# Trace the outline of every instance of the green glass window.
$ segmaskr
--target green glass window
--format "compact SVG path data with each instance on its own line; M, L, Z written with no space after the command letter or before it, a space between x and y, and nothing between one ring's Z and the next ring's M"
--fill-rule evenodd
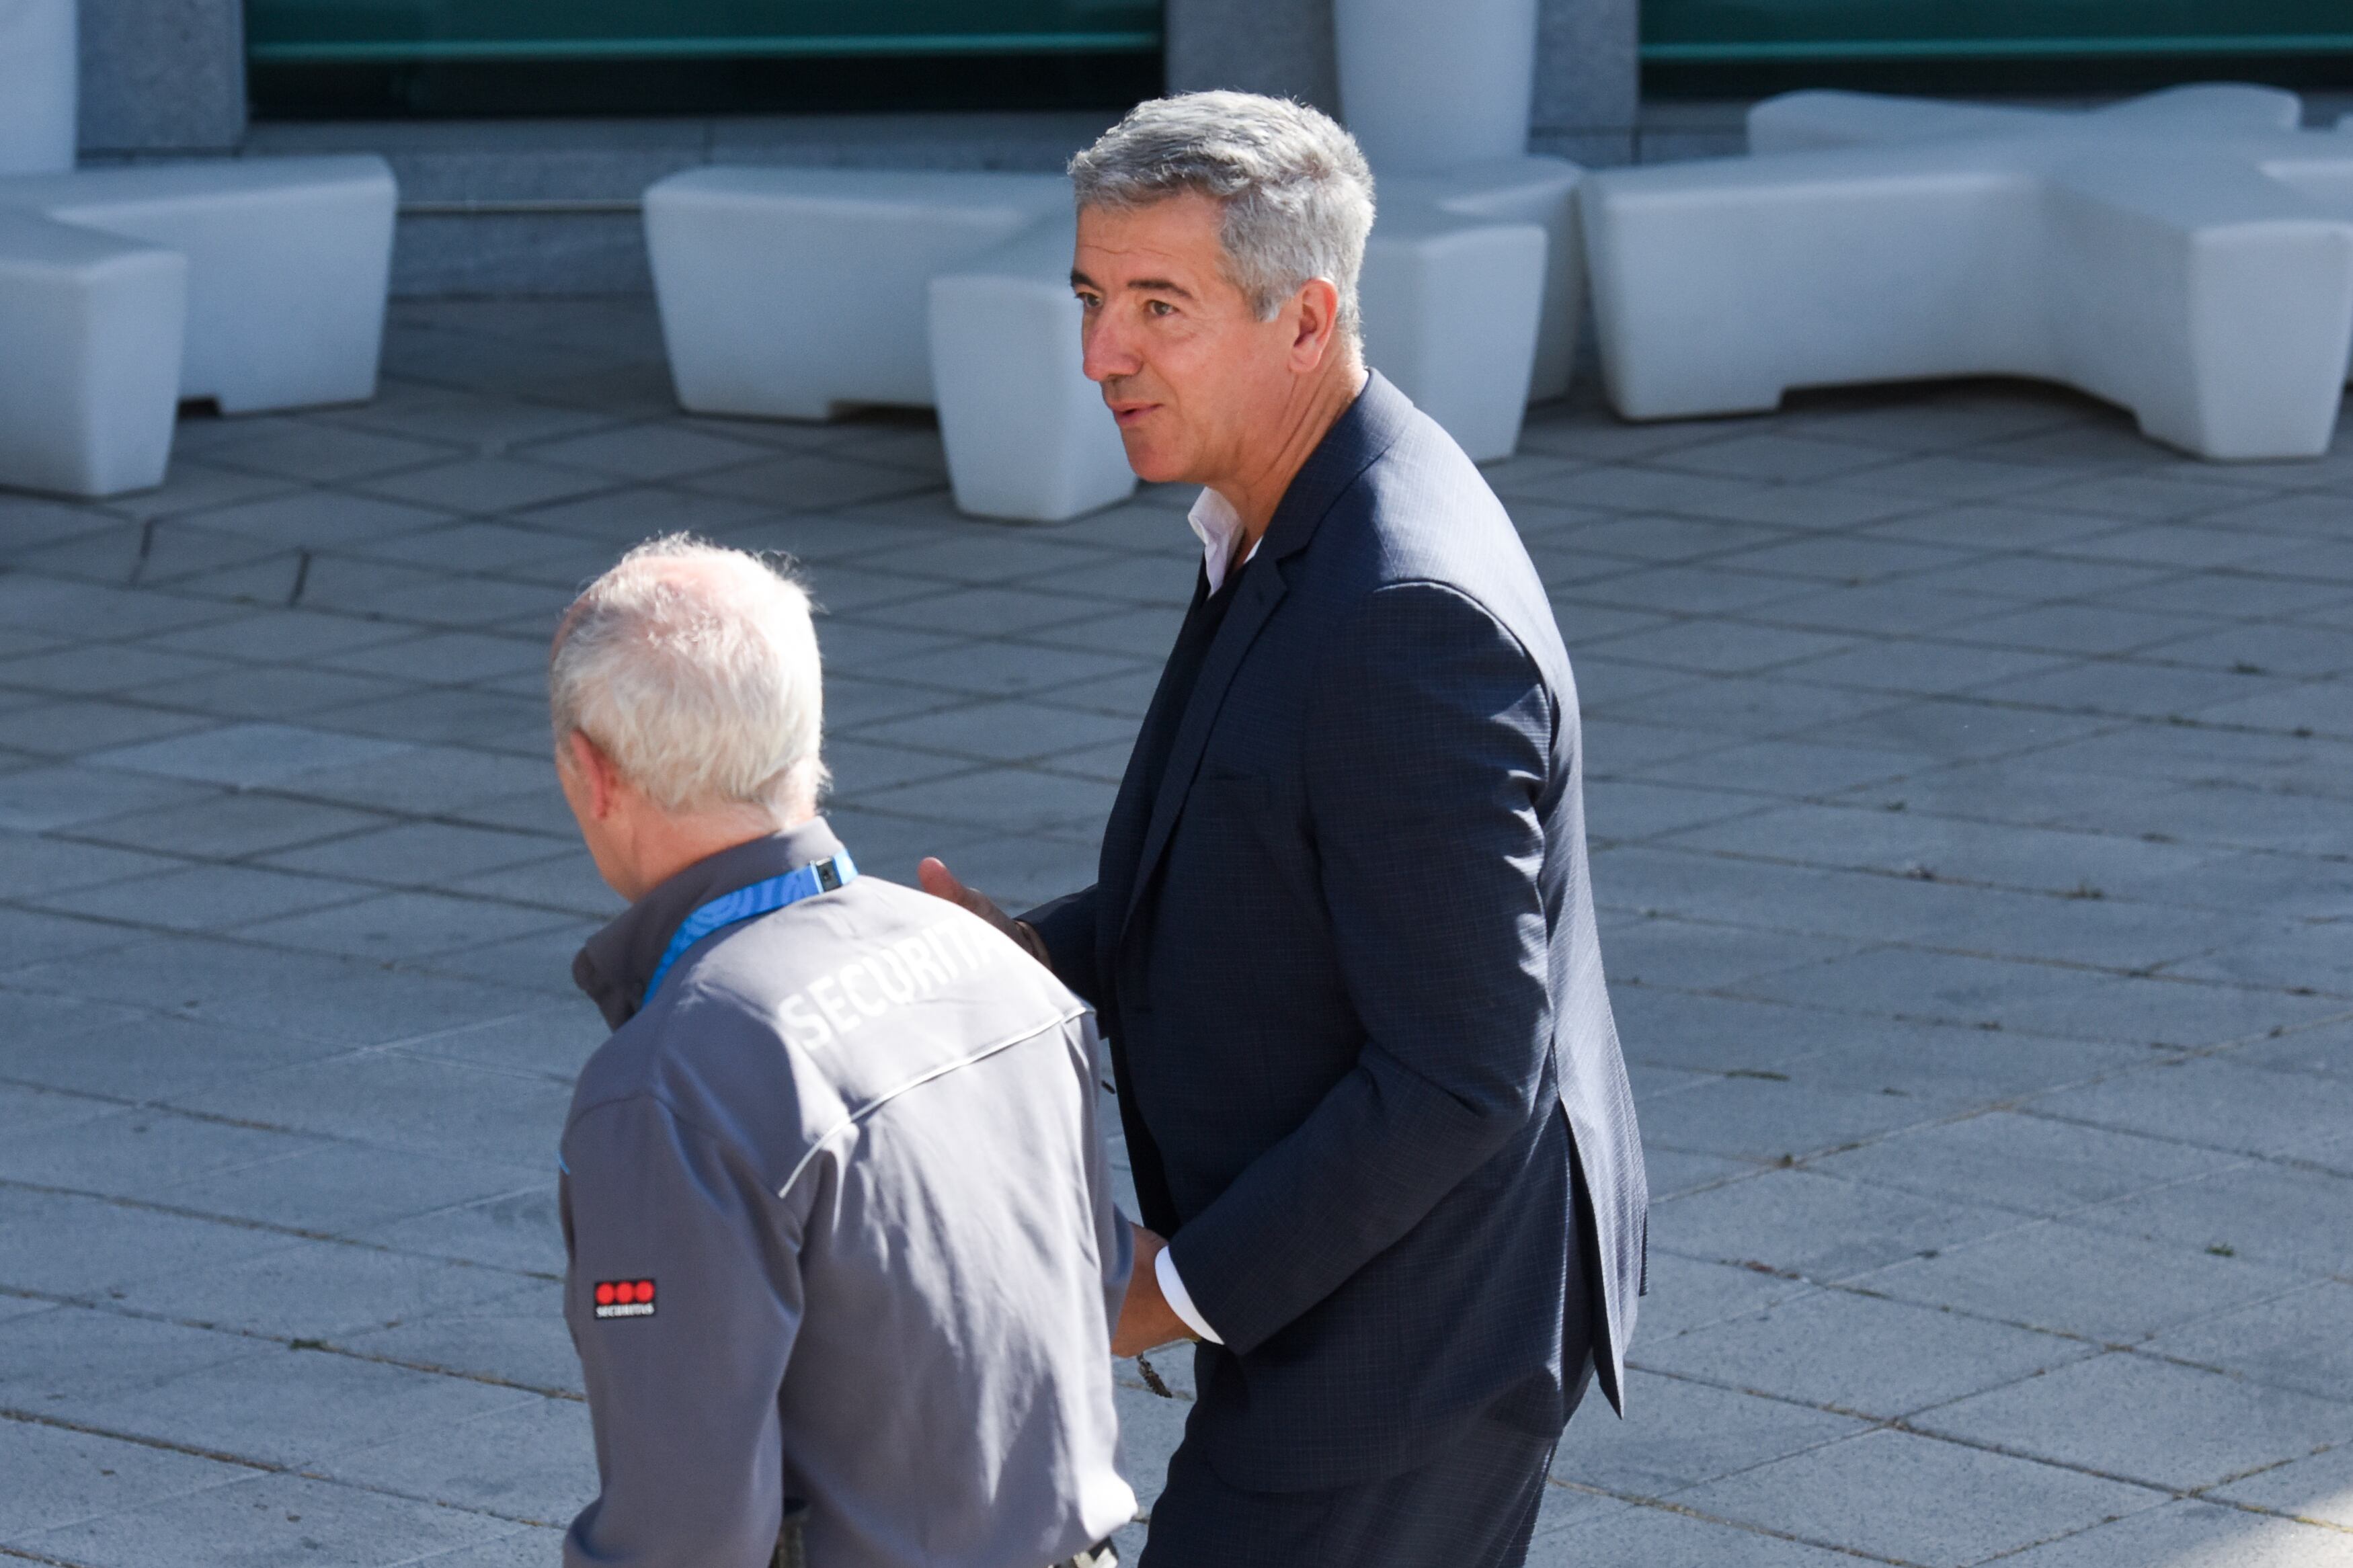
M248 52L258 109L303 112L691 112L836 109L1089 107L1124 104L1157 89L1161 43L1160 0L247 0Z
M2345 0L1643 0L1642 54L1646 88L1665 92L1739 95L1800 85L1881 87L1897 90L2062 91L2140 86L2216 75L2310 86L2353 81L2353 6Z

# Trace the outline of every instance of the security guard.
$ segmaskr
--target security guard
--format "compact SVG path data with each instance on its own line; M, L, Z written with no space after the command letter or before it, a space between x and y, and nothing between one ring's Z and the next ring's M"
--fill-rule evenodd
M818 665L807 600L798 586L744 553L672 538L638 548L580 595L559 629L550 674L561 781L601 873L632 905L581 952L574 973L616 1031L583 1069L562 1142L567 1318L585 1368L602 1490L566 1537L567 1568L765 1568L789 1517L814 1568L1107 1568L1109 1531L1133 1516L1135 1499L1118 1471L1108 1337L1130 1267L1129 1230L1112 1205L1096 1108L1095 1037L1083 1006L1012 942L961 909L865 876L818 816Z

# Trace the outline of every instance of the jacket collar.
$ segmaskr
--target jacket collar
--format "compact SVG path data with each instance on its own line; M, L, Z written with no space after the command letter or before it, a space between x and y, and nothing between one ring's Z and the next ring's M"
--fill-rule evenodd
M586 942L574 961L575 983L596 1003L610 1027L619 1029L642 1005L646 987L675 931L698 907L730 892L840 853L843 847L821 816L790 829L756 838L720 851L677 872L645 895Z
M1408 427L1415 408L1409 399L1377 371L1371 371L1362 392L1329 429L1286 489L1258 551L1271 560L1280 560L1305 549L1331 506L1380 455L1398 440Z

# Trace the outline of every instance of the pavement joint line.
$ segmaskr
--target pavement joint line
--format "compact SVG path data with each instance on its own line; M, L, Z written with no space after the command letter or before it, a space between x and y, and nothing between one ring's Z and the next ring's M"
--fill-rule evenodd
M586 1404L586 1395L567 1388L530 1383L492 1373L451 1367L437 1363L354 1350L327 1339L303 1335L283 1335L131 1308L93 1299L0 1285L0 1296L47 1302L57 1307L95 1311L123 1320L159 1323L213 1333L261 1345L277 1345L291 1352L320 1353L440 1377L518 1391L570 1403ZM38 1421L41 1417L0 1407L0 1417Z
M1774 1528L1761 1523L1716 1514L1664 1497L1631 1491L1624 1491L1582 1483L1555 1481L1550 1482L1567 1489L1604 1497L1637 1506L1826 1551L1869 1563L1885 1564L1892 1568L1933 1568L1908 1559L1886 1556L1824 1539Z
M1910 1435L2023 1461L2031 1462L2164 1495L2169 1500L2229 1501L2207 1497L2207 1493L2283 1464L2308 1458L2328 1451L2331 1446L2324 1444L2304 1453L2225 1475L2214 1480L2191 1487L2178 1487L2169 1483L2104 1469L2094 1466L2059 1458L1989 1441L1915 1426L1911 1417L1900 1417L1886 1424L1892 1428ZM2230 1505L2248 1514L2295 1521L2298 1516L2259 1504L2230 1501ZM1988 1391L1979 1390L1944 1403L1953 1404Z
M96 1202L132 1211L158 1214L298 1240L461 1268L532 1281L562 1283L564 1275L368 1240L347 1233L328 1232L161 1203L153 1200L0 1177L0 1191L17 1191ZM139 1312L87 1296L60 1295L0 1282L0 1295L83 1305L132 1316L156 1316L164 1321L216 1329L218 1325ZM451 1213L483 1203L543 1193L544 1185L533 1185L474 1197L371 1224L390 1225Z
M1887 1430L2078 1474L2159 1494L2167 1500L2196 1499L2215 1489L2235 1484L2250 1476L2330 1451L2338 1445L2323 1444L2306 1453L2267 1462L2189 1489L2093 1466L1915 1425L1917 1419L1935 1411L1992 1392L2030 1383L2045 1374L2040 1370L2003 1383L1973 1389L1901 1415L1888 1416L1829 1402L1813 1401L1694 1374L1649 1366L1630 1359L1627 1364L1648 1374L1800 1408L1862 1420L1872 1424L1863 1431L1847 1434L1792 1452L1811 1452L1869 1435L1872 1431ZM2297 1519L2301 1517L2260 1505L2233 1502L2242 1511L2265 1517ZM2136 1354L2144 1353L2132 1347L2106 1347L2096 1353ZM1639 1494L1606 1493L1631 1502L1660 1501ZM1753 1469L1792 1457L1785 1453L1743 1469ZM1578 1487L1582 1489L1603 1491L1607 1489ZM1807 1544L1828 1544L1807 1540ZM2095 1358L2086 1357L2070 1365ZM1737 1522L1720 1519L1715 1522ZM1966 1317L1957 1309L1947 1309Z
M290 1476L400 1500L420 1503L458 1512L529 1527L555 1528L555 1522L357 1480L307 1468L81 1422L0 1405L0 1419L76 1433L239 1467L260 1474Z

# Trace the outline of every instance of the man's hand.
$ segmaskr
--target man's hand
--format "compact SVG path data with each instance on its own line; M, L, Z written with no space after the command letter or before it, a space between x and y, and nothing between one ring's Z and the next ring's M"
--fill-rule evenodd
M1164 1298L1157 1278L1156 1259L1167 1244L1158 1235L1140 1226L1134 1226L1134 1263L1113 1338L1113 1355L1128 1358L1172 1342L1196 1337Z
M938 858L924 858L918 865L918 878L923 891L970 911L1012 940L1039 963L1051 968L1050 957L1033 928L1008 916L992 899L961 882Z

